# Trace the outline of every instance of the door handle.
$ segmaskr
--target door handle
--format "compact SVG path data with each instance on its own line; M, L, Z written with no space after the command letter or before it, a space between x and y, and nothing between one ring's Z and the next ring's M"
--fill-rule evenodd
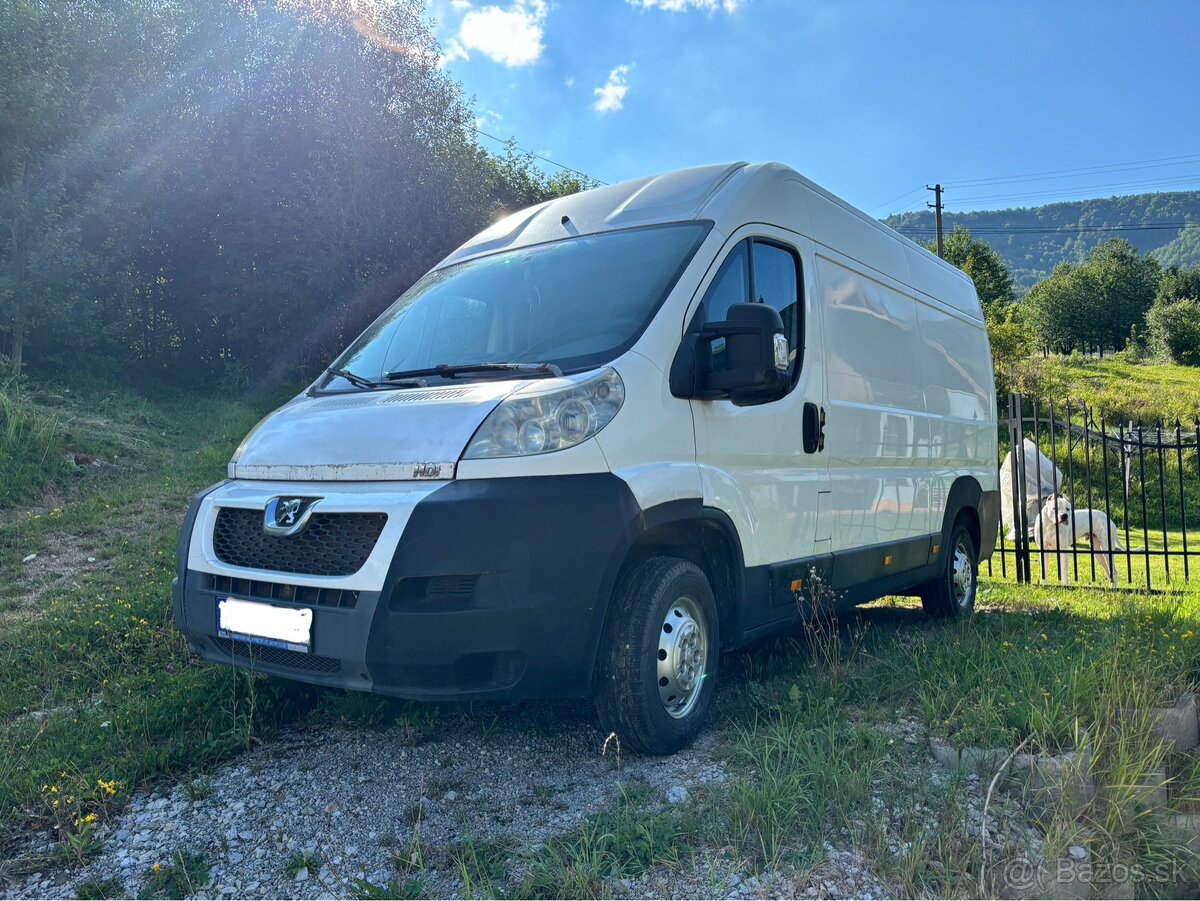
M804 452L810 454L823 451L825 439L824 428L826 420L825 409L812 402L806 402L803 407L803 446Z

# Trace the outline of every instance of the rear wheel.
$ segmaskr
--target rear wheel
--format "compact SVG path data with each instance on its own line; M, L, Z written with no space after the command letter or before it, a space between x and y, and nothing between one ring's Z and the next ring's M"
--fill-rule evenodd
M955 618L973 613L978 585L978 553L973 536L965 524L959 520L951 531L947 554L944 559L944 571L939 577L923 586L921 592L922 605L928 615L938 618Z
M711 705L719 655L718 619L712 591L704 572L692 562L670 557L653 557L634 563L623 576L615 592L601 652L596 700L602 727L616 733L625 747L651 754L671 754L688 744L701 728Z

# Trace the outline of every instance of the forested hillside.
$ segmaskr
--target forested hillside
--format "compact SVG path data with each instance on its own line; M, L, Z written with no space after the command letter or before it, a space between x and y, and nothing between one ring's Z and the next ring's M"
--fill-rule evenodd
M1048 275L1060 261L1080 262L1094 246L1115 237L1127 239L1139 252L1149 252L1165 266L1190 266L1200 263L1200 191L1144 194L1050 204L1041 207L961 213L946 212L943 223L947 234L957 225L962 225L976 237L994 246L1009 268L1020 293ZM932 239L935 219L931 210L890 216L882 221L920 243Z

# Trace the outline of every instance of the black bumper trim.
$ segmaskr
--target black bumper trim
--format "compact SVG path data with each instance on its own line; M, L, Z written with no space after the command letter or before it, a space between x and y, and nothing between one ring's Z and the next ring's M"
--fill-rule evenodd
M437 489L412 509L381 592L361 592L354 608L313 607L312 654L337 663L315 665L313 657L279 658L256 649L255 670L317 684L370 691L421 700L549 698L587 695L609 598L629 547L645 526L645 518L624 480L609 473L456 481ZM216 592L212 581L184 572L179 580L177 621L184 627L193 650L206 659L226 664L249 665L249 657L216 644ZM280 606L303 606L277 599Z

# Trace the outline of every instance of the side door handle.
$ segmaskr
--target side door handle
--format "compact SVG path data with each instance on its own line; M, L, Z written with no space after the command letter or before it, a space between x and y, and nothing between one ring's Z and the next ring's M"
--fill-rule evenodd
M803 446L804 452L810 454L823 451L825 440L824 428L826 420L825 409L812 402L806 402L803 407Z

